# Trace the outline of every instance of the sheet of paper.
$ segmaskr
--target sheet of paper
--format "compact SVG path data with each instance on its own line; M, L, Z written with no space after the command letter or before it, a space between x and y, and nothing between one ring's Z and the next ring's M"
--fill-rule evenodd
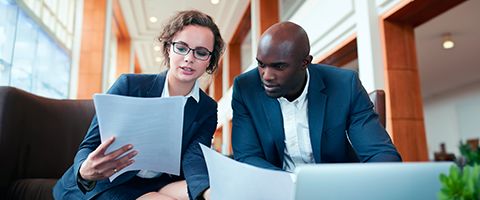
M279 200L292 200L294 197L294 185L291 174L287 172L264 169L238 162L222 155L201 144L200 144L205 158L208 170L212 200L220 200L224 199L235 200L256 199L261 200L268 200L272 199Z
M139 152L133 159L136 161L131 165L121 170L110 177L110 182L123 173L132 170L149 170L176 175L180 175L180 168L181 146L183 131L183 120L184 108L187 98L183 97L151 98L143 98L104 94L95 94L94 101L100 132L102 142L113 136L116 138L113 144L107 149L107 153L117 149L127 144L133 144L133 149Z

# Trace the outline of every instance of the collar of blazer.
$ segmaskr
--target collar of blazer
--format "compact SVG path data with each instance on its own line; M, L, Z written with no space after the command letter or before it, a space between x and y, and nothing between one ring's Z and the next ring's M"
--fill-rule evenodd
M327 95L322 92L325 88L324 82L319 70L318 71L314 65L309 66L310 81L307 95L308 103L308 118L311 143L314 156L316 162L321 162L321 136L323 131L323 127L325 114L325 109L327 101ZM263 105L264 113L268 123L269 128L268 131L270 135L274 138L275 144L278 150L278 155L283 163L283 157L285 145L284 142L285 138L284 127L280 105L277 99L268 97L265 93L263 89L259 89L257 94Z
M201 104L203 103L202 98L199 99L201 100L197 103L193 98L194 97L189 97L185 105L184 112L184 123L183 128L184 134L186 130L188 130L192 123L196 118L199 109ZM148 91L146 96L149 97L160 97L162 93L164 85L164 81L166 81L167 70L165 70L157 75L157 77L155 78L151 87Z

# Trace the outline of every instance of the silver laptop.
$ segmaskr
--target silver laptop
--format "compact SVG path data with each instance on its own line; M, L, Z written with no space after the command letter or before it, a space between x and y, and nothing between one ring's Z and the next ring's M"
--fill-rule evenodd
M448 174L452 162L416 162L414 163L381 163L349 164L332 164L310 165L302 166L297 168L297 176L295 192L295 200L351 200L353 199L358 200L406 200L419 199L423 200L436 199L441 187L439 176L442 173Z

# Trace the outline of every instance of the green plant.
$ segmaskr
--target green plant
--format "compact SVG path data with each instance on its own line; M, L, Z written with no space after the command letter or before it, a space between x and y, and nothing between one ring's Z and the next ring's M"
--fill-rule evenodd
M465 159L467 165L480 164L480 146L478 146L474 147L466 143L463 143L461 142L459 147L460 151L460 152Z
M440 174L440 179L442 186L441 190L439 194L439 199L446 200L480 200L480 166L476 164L472 166L466 166L462 169L456 165L453 165L450 169L448 176L444 174Z
M480 200L480 148L478 144L473 146L468 144L465 144L461 142L459 147L462 157L457 160L457 165L454 165L451 167L448 175L442 174L440 175L440 179L442 186L441 190L439 193L439 199L444 200Z

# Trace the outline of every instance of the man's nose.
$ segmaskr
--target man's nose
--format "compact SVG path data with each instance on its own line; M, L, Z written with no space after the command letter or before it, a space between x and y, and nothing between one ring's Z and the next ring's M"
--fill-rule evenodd
M271 71L270 67L266 66L263 70L263 79L266 81L270 81L274 79L274 74L272 70Z

